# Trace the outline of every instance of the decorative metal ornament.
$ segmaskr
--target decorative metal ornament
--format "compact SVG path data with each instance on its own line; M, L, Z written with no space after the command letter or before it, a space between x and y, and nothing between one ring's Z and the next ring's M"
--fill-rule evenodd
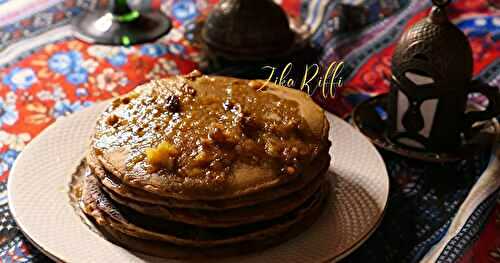
M211 51L226 58L248 60L260 60L271 57L276 57L290 50L294 43L296 35L291 29L287 15L282 8L271 0L221 0L210 14L202 28L201 37Z
M83 41L90 43L110 45L122 45L126 46L154 41L159 38L168 33L173 26L169 18L159 10L141 11L134 10L129 7L126 0L114 0L110 9L88 11L77 17L72 22L74 36Z
M465 34L447 19L445 7L450 1L446 0L433 0L434 5L428 17L418 22L402 35L393 55L392 62L392 82L389 100L389 137L396 142L414 148L431 151L450 151L456 149L462 143L462 136L475 122L488 119L498 115L499 111L498 103L500 102L498 91L476 82L472 83L473 62L472 51ZM489 105L487 111L465 114L468 93L479 92L487 96L489 100Z

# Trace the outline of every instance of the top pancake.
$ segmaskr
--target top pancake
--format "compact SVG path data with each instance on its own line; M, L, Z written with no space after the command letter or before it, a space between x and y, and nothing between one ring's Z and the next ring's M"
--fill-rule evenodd
M232 198L257 192L277 186L297 178L316 157L330 147L328 136L329 125L322 109L318 106L304 93L261 81L252 81L223 77L210 77L193 73L187 76L179 76L150 82L113 102L98 119L92 142L92 150L105 168L126 184L158 195L186 200L214 200Z

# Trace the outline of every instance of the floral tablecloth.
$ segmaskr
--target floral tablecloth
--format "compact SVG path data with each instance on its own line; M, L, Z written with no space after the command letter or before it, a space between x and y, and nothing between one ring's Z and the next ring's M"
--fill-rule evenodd
M17 156L30 141L57 118L91 106L94 102L104 100L123 93L148 80L191 71L206 62L193 41L197 18L206 15L216 0L159 0L129 1L138 8L160 8L174 20L174 29L165 37L154 43L130 47L109 47L86 44L73 38L69 21L83 10L104 7L110 3L106 0L0 0L0 262L43 261L47 259L25 239L15 224L8 208L6 183L10 169ZM391 178L391 195L385 218L380 227L370 240L345 261L354 262L417 262L443 237L456 211L487 164L488 154L445 167L410 161L401 162L399 157L383 152ZM367 98L388 91L389 84L385 76L390 74L390 60L394 45L403 30L427 14L431 1L415 0L363 1L368 7L369 24L358 30L343 33L333 31L339 3L361 1L278 0L292 17L302 20L314 33L313 40L316 45L324 47L320 62L326 65L335 60L345 60L345 83L334 100L324 101L323 107L345 118L355 105ZM495 87L500 88L500 11L494 8L485 0L455 0L449 8L450 18L467 34L473 48L475 65L474 72L477 77ZM500 262L500 206L494 193L478 205L460 236L445 248L439 260L443 262ZM426 174L448 173L452 168L462 179L439 182L450 187L451 191L435 188ZM480 104L485 102L479 97L473 99Z

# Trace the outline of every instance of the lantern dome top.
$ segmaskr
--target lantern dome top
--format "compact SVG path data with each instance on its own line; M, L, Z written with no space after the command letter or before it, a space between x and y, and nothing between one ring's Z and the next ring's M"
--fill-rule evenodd
M270 0L222 0L214 9L209 16L202 31L202 38L212 49L237 56L244 56L267 57L275 55L289 49L293 43L295 36L294 32L290 28L288 17L282 8Z
M392 60L392 67L393 75L398 76L402 75L410 69L418 71L428 72L432 72L433 78L440 79L446 83L457 81L467 81L472 77L473 65L472 51L467 38L463 32L447 19L445 7L449 2L449 0L433 0L434 5L428 16L415 24L402 35L396 47Z

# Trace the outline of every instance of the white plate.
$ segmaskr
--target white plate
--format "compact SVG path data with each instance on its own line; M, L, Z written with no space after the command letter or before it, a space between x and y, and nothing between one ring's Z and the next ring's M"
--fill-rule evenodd
M69 202L68 187L72 174L84 155L96 118L108 103L101 103L90 108L58 120L32 141L19 156L10 174L8 184L9 206L16 221L22 230L33 243L54 259L69 262L136 262L151 261L151 258L136 254L111 243L92 231L79 217ZM306 262L335 261L344 257L364 242L375 229L381 219L386 205L389 189L389 182L384 162L374 147L366 138L347 123L332 115L328 115L331 124L330 139L333 143L330 153L333 157L328 174L337 174L333 192L323 213L314 225L299 236L280 245L260 252L216 262Z

